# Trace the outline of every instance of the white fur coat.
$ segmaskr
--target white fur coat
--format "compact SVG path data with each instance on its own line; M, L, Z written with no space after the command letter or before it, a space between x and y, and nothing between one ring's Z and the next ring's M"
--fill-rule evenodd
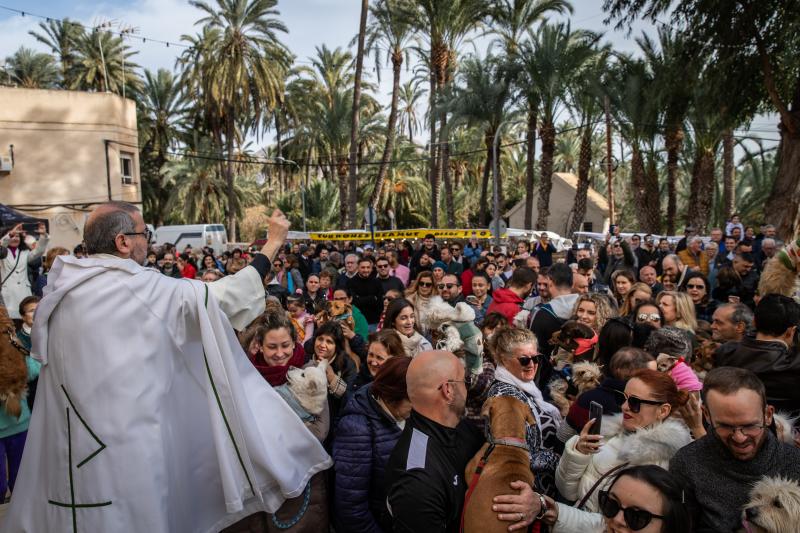
M688 429L683 422L670 418L659 424L633 432L626 432L622 427L622 419L621 415L603 417L601 433L604 437L604 443L599 452L593 455L585 455L575 449L579 436L574 436L567 442L556 473L556 484L561 494L568 500L580 500L601 476L619 464L627 462L633 465L655 464L667 468L669 461L676 452L692 440ZM587 511L598 512L597 489L589 499L585 507Z

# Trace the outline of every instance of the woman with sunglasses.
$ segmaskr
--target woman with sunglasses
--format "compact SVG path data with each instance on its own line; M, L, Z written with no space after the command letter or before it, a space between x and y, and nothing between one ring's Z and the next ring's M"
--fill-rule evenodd
M409 301L414 307L416 324L421 324L420 317L422 310L428 307L431 297L438 295L438 291L435 280L431 271L423 271L418 274L416 278L409 288L405 291L405 299Z
M673 455L692 440L688 429L684 423L669 415L687 403L690 394L685 391L679 391L669 374L647 369L641 369L632 373L620 398L622 402L622 417L603 417L601 431L602 435L589 433L595 420L587 422L580 434L573 437L567 442L556 473L556 483L560 493L566 500L585 501L585 510L599 512L597 485L606 475L622 464L634 465L651 464L667 467Z
M544 518L545 523L554 524L553 533L626 533L630 532L649 533L691 533L693 529L691 514L685 502L684 488L679 479L662 467L654 465L642 465L625 468L614 475L613 480L599 491L600 513L592 513L554 502L549 498L545 498L548 508Z
M704 320L709 323L712 322L712 316L717 307L716 302L710 298L709 281L701 272L693 271L686 276L683 288L686 292L694 304L695 316L697 320Z
M658 329L664 326L664 316L660 308L654 300L646 300L637 304L632 311L632 317L636 324L648 324L654 328Z
M531 330L511 327L499 327L488 341L489 349L493 356L496 367L493 381L487 392L487 398L499 396L509 396L520 401L530 409L535 424L526 424L526 439L530 454L530 468L534 475L534 490L542 494L552 496L556 495L555 474L563 444L558 440L557 431L562 419L560 412L555 406L545 401L534 380L542 360L536 337Z

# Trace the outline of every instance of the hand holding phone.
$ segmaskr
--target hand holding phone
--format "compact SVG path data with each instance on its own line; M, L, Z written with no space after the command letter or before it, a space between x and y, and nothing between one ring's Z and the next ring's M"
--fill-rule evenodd
M590 420L584 426L575 445L575 450L585 455L595 454L599 451L602 444L603 437L599 434L601 423L603 408L598 402L590 402Z

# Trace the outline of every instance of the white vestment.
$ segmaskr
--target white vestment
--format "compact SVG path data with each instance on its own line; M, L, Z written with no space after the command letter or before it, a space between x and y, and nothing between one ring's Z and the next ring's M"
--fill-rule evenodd
M257 511L274 512L285 499L301 495L311 476L333 464L321 445L246 358L222 309L233 315L240 328L264 310L264 291L258 271L251 267L209 287L198 281L171 278L127 260L103 257L78 260L64 255L56 260L34 321L32 354L43 363L26 446L11 503L1 524L3 532L146 533L215 532ZM216 294L224 294L224 303L217 303Z

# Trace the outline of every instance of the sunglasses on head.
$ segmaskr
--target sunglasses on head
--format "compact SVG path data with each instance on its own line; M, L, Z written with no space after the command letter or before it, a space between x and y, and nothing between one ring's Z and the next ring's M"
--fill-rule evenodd
M598 499L601 513L607 518L614 518L621 510L623 513L623 517L628 528L634 531L638 531L646 527L654 518L664 520L663 516L654 514L646 510L631 507L625 508L605 490L600 490L598 494Z
M516 358L523 367L530 365L532 363L537 365L541 363L542 359L542 354L536 354L532 356L523 356Z
M661 401L642 399L635 396L630 396L622 392L620 397L625 399L620 403L623 404L627 401L629 407L632 412L637 414L640 412L642 404L653 405L657 406L666 403Z

